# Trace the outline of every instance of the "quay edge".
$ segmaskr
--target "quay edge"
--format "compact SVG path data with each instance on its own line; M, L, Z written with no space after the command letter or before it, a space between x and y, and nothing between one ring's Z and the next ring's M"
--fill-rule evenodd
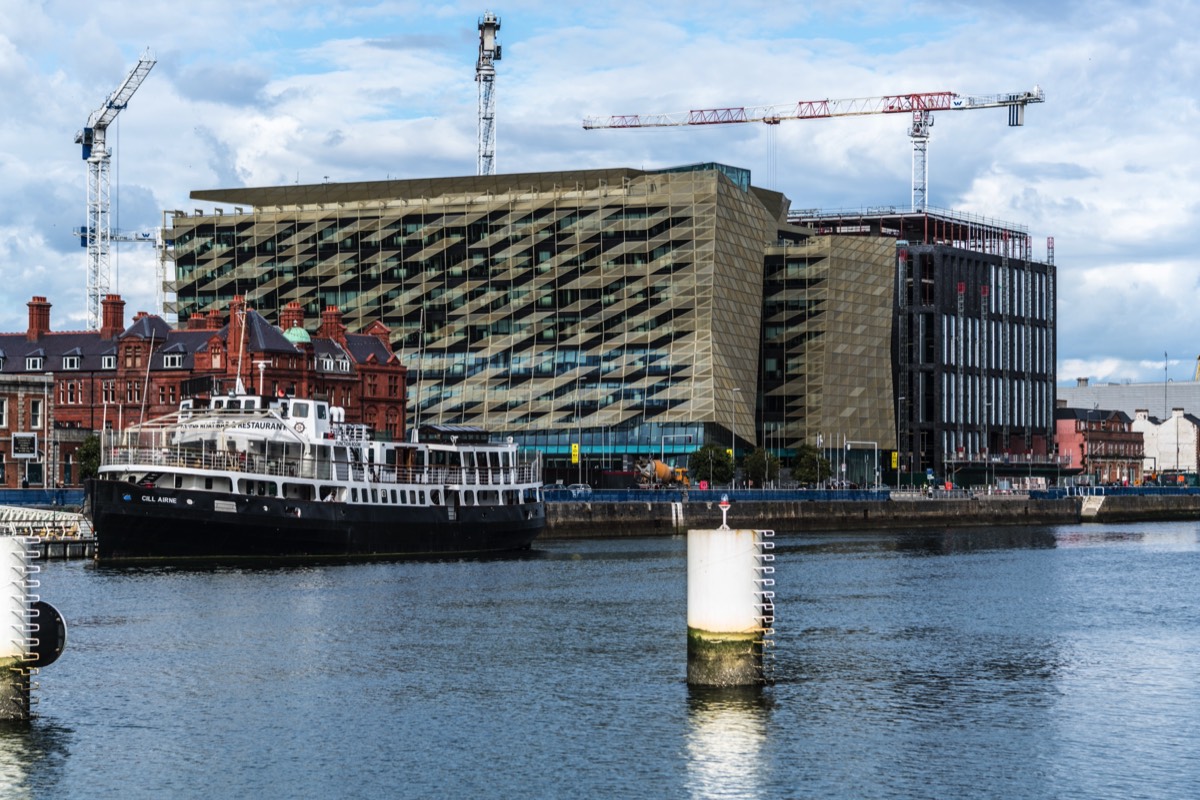
M1200 519L1200 495L1160 496L1113 496L1105 497L1084 514L1084 498L1034 499L1019 496L924 500L860 501L742 501L734 503L727 516L730 527L772 529L781 532L910 529L914 528L1043 525ZM538 538L547 539L667 535L686 533L688 528L719 527L723 518L716 502L590 501L546 503L546 527Z

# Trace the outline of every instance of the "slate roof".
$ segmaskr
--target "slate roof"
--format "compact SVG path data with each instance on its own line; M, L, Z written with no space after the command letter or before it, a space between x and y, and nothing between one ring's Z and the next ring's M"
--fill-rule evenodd
M1067 408L1057 408L1054 414L1054 419L1074 419L1080 421L1091 421L1096 422L1114 419L1124 424L1130 424L1133 420L1125 411L1105 409Z
M152 339L156 344L149 366L151 371L163 370L166 355L183 355L181 368L189 369L194 366L195 353L204 350L214 336L225 342L228 352L234 352L236 345L228 343L229 324L220 329L176 330L158 315L145 315L137 319L114 340L100 338L99 332L47 332L35 341L28 341L26 332L0 333L0 375L53 372L63 371L63 357L79 357L78 372L104 371L103 356L116 356L118 341L130 339ZM320 366L320 357L326 355L336 360L347 359L353 364L365 363L372 354L380 364L386 363L391 354L377 337L367 334L347 334L345 350L332 339L312 337L312 345ZM248 310L246 314L246 352L294 354L303 352L303 348L294 343L256 311ZM26 358L35 356L43 358L42 369L26 370Z

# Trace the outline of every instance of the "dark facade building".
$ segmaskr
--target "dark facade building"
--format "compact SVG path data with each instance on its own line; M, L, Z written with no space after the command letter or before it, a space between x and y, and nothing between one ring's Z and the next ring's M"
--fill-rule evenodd
M1053 476L1060 473L1064 459L1055 451L1056 315L1056 274L1051 257L1044 263L1033 259L1029 233L1021 227L947 211L796 213L790 220L828 234L889 238L895 243L893 360L894 402L899 423L897 444L899 468L916 476L932 469L936 475L964 483L982 483L990 476Z
M103 298L101 331L52 332L49 301L35 296L29 303L29 327L24 333L0 334L0 486L73 484L79 480L75 452L90 433L105 428L120 428L176 411L182 398L234 391L240 384L245 390L273 396L291 395L322 397L346 409L347 422L364 422L391 436L403 435L405 424L405 368L391 350L389 330L380 323L367 324L365 333L348 333L337 308L325 308L313 334L308 333L301 308L287 305L281 315L284 328L275 326L235 296L226 315L217 309L192 317L186 330L176 330L159 317L141 312L125 327L124 302L116 294Z

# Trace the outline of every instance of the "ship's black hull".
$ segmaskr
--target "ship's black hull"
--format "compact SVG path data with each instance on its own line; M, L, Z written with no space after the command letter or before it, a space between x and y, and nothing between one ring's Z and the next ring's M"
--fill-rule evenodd
M87 499L97 539L97 560L104 563L163 560L300 559L360 559L493 554L527 549L546 523L543 503L502 506L443 507L391 506L300 501L262 496L236 496L207 492L143 487L112 480L91 480L87 486Z

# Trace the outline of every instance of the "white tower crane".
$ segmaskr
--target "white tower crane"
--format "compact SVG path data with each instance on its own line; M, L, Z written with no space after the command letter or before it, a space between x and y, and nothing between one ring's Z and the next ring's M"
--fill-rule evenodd
M477 163L478 175L495 175L495 99L494 95L495 75L494 62L501 59L501 47L497 40L497 34L501 26L500 19L493 13L488 11L479 19L478 26L480 33L479 54L476 69L476 81L478 85L478 148Z
M110 217L110 168L111 152L106 145L106 133L108 128L128 102L156 62L148 48L122 82L89 117L86 126L76 134L75 142L82 146L82 157L88 164L86 242L88 265L86 286L87 296L87 322L89 330L98 330L101 320L101 300L109 289L109 252L112 236Z
M934 111L952 111L1004 107L1009 108L1009 126L1023 126L1025 105L1044 102L1044 92L1036 85L1032 91L982 96L965 96L950 92L935 92L834 100L801 101L797 103L766 106L707 109L665 114L588 117L583 120L584 129L621 128L641 128L757 122L774 125L786 120L902 113L912 114L912 123L908 132L913 144L912 210L924 210L927 198L927 148Z

